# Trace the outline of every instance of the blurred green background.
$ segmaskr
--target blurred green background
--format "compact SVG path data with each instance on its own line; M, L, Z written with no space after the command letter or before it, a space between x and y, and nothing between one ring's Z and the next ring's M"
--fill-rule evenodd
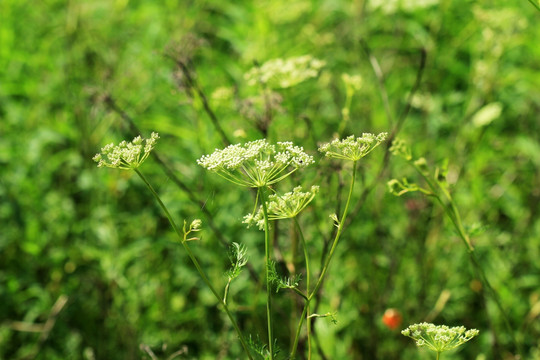
M539 11L526 1L479 0L254 1L2 0L0 4L0 359L150 359L150 350L161 360L179 351L177 359L236 359L244 356L227 320L194 270L145 186L132 172L97 168L91 158L105 144L138 135L133 125L145 136L158 131L161 137L156 150L177 179L150 158L142 168L178 220L203 219L203 240L192 245L212 281L222 290L228 264L226 244L236 240L248 246L254 277L261 275L264 250L261 232L243 227L241 218L253 209L253 193L230 185L196 165L197 158L225 145L203 104L205 99L229 140L235 144L267 136L272 141L290 140L302 146L318 160L313 169L296 174L290 183L321 184L321 193L302 220L312 255L319 258L332 227L328 217L349 177L339 164L320 158L316 146L337 136L347 95L341 74L360 75L363 83L351 100L350 117L341 135L394 130L402 119L399 136L409 142L416 156L424 156L432 167L447 160L453 193L467 227L480 228L473 240L477 253L508 314L525 359L540 359L540 45ZM383 145L362 162L353 219L340 244L321 297L317 313L336 312L337 324L323 318L316 321L315 359L432 359L433 355L419 350L397 330L421 321L480 329L480 336L446 359L513 359L514 345L493 302L483 296L465 249L439 206L419 193L397 198L387 192L386 182L394 177L420 181L401 159L390 158L384 166L387 147ZM257 86L247 85L243 75L257 63L308 54L327 62L318 77L271 94L273 120L269 122ZM261 284L245 271L230 291L234 312L246 335L265 337L264 294ZM293 328L287 318L297 313L292 294L281 291L276 302L279 342L286 355ZM395 308L404 316L401 327L392 331L380 321L387 308ZM282 222L275 238L286 258L290 254L289 222Z

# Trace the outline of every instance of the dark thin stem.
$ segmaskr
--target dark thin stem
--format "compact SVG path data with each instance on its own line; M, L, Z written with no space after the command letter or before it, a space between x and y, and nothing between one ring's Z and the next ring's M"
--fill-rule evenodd
M195 204L201 207L201 211L205 214L207 222L213 232L222 244L226 247L229 242L223 235L212 220L213 214L204 206L205 202L196 195L181 179L177 177L173 171L158 154L158 152L155 148L152 152L152 156L157 162L165 173L181 190L187 194L189 199ZM131 132L137 135L141 134L140 130L136 125L133 119L121 108L120 108L112 97L108 96L105 99L105 103L125 121L129 125Z
M138 169L133 169L143 181L154 197L164 212L172 227L182 244L189 257L202 279L214 295L225 311L237 333L239 339L249 359L253 360L248 347L240 330L226 303L222 299L207 277L195 256L188 245L184 235L180 230L176 224L167 208L157 193L145 177Z
M534 6L535 6L536 9L540 11L540 4L539 4L533 0L527 0Z
M206 96L198 83L191 74L190 70L184 62L178 59L173 59L182 72L183 76L185 77L186 85L191 89L195 90L195 91L201 100L204 109L221 138L224 145L227 146L231 144L231 143L228 137L221 126L217 117L211 108L208 101Z
M173 171L169 165L163 160L156 149L154 149L151 154L168 178L171 179L174 184L186 194L191 202L196 205L199 206L205 217L205 220L214 235L225 248L227 248L230 242L223 234L213 220L214 216L210 210L205 205L207 203L197 196L195 192L190 189ZM116 102L110 95L106 95L104 101L107 106L113 111L117 113L128 125L133 136L141 134L140 130L136 125L132 117L129 116ZM252 279L256 281L258 276L250 262L246 266Z
M385 87L384 80L384 75L380 66L377 60L371 53L371 51L366 42L362 40L360 44L362 48L366 54L369 60L375 75L378 81L379 89L383 103L384 108L388 119L390 124L394 124L394 120L390 106L389 101L388 94Z
M393 140L398 132L400 131L402 126L408 115L412 107L412 101L414 96L418 90L420 86L425 70L426 63L427 57L427 52L424 48L420 48L420 61L417 72L414 85L412 87L408 95L405 107L399 116L396 125L392 130L392 132L390 135L390 139Z

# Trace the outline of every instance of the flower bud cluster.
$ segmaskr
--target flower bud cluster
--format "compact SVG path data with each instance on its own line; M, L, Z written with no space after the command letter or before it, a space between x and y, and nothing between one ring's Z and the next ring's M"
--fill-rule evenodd
M290 142L279 142L275 145L269 144L265 139L262 139L242 144L231 145L221 150L217 150L211 154L202 156L197 163L207 169L216 173L226 179L241 186L252 187L263 187L278 182L299 168L304 167L314 162L313 157L305 153L302 147L295 146Z
M93 158L94 161L98 162L98 167L108 167L128 170L138 168L147 158L154 147L159 137L158 133L153 132L150 138L144 139L139 135L130 142L122 141L119 145L109 144L102 148L100 153L96 154Z
M404 140L400 139L395 139L392 143L392 145L389 150L393 155L402 157L403 158L408 161L412 160L412 154L410 149Z
M317 76L320 69L325 66L325 62L308 55L291 58L285 60L280 58L269 60L259 67L254 67L247 72L244 77L251 86L261 83L275 89L280 88L286 88L291 87L306 80Z
M350 75L346 73L343 73L341 77L342 80L345 84L347 92L353 93L355 91L361 90L360 89L362 85L362 77L359 75Z
M296 217L313 199L319 190L319 186L312 186L310 191L302 192L302 187L297 185L293 190L280 196L275 194L269 196L267 205L268 217L269 220L274 220L292 218ZM243 223L247 224L248 226L257 225L261 231L264 227L264 219L262 205L255 214L249 214L244 217Z
M402 331L403 335L410 337L415 341L417 346L424 347L439 353L453 349L463 344L479 334L479 331L475 329L467 330L464 326L453 327L449 327L445 325L441 325L437 326L430 323L422 323L409 326L408 328Z
M384 132L377 135L369 133L363 133L361 137L350 136L342 140L336 139L329 143L325 143L319 147L319 151L325 154L327 157L345 160L358 161L369 153L382 142L386 139L388 133Z

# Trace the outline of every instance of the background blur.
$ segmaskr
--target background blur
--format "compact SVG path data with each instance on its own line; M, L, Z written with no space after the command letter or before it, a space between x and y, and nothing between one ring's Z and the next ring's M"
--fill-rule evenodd
M161 360L182 349L178 359L229 359L244 358L230 325L197 275L144 184L131 172L97 168L91 158L104 144L156 131L161 137L156 149L176 178L164 172L164 167L151 158L141 167L178 220L203 219L203 240L191 245L212 280L223 290L228 262L226 244L235 241L247 244L255 276L262 273L263 240L260 231L243 227L241 218L253 209L253 193L227 183L196 165L197 158L225 145L208 113L209 108L233 144L267 136L271 141L290 140L304 147L319 163L310 170L295 174L294 182L321 185L321 193L302 219L313 256L320 254L333 227L327 218L349 177L335 162L320 159L316 146L338 134L347 93L341 74L360 75L363 83L351 99L350 122L343 124L341 135L390 131L404 118L399 136L409 142L416 157L425 156L431 167L448 161L453 193L467 227L476 229L474 240L478 257L501 298L526 359L540 359L540 79L539 12L527 1L478 0L254 1L45 0L41 1L7 0L0 1L0 359L150 359L148 348ZM316 321L316 359L434 359L398 332L410 324L425 321L480 329L480 336L446 359L512 359L513 343L493 302L484 298L463 245L439 206L419 193L396 197L387 192L386 182L393 177L421 181L401 159L391 157L380 179L376 179L388 149L384 144L362 161L352 225L345 232L330 270L317 313L336 312L337 324L323 318ZM243 75L258 62L309 54L327 63L317 77L271 94L273 121L268 121L258 87L248 85ZM245 271L230 290L233 309L246 334L265 336L264 291ZM292 294L281 291L277 296L279 344L286 352L292 328L286 320L295 310ZM392 331L380 321L387 308L396 308L403 316L402 326ZM289 223L283 221L275 238L287 258L289 254Z

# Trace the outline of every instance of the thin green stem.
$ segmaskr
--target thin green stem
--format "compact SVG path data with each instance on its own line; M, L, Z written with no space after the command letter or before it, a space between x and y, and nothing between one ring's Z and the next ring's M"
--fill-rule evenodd
M306 300L308 299L307 295L302 292L302 291L295 287L291 287L291 291L292 290L304 299Z
M274 360L273 343L273 333L272 314L271 310L272 304L272 292L270 279L269 272L269 267L271 259L271 249L269 227L268 213L267 206L267 198L265 190L263 187L258 187L258 195L260 198L263 209L264 222L265 244L265 268L266 280L267 302L266 306L267 312L268 343L268 347L270 355L270 360Z
M309 322L311 321L306 317L310 315L309 314L310 301L309 297L304 299L306 300L304 307L297 329L296 334L290 356L290 359L294 359L297 349L300 334L303 323L304 318L306 318L308 342L309 353L311 352L310 345L311 336ZM293 220L301 241L302 246L303 248L305 265L306 269L306 294L310 295L310 286L311 276L308 252L307 247L303 233L298 221L296 217L294 217Z
M157 193L145 177L138 169L133 169L143 181L150 191L164 212L172 227L176 234L179 238L190 259L201 277L218 301L223 307L237 333L239 339L249 359L253 360L246 342L233 316L228 307L209 280L204 272L195 256L188 245L184 235L177 226L167 208Z
M330 250L328 255L323 266L323 268L316 284L312 292L309 294L308 299L311 300L317 293L322 284L324 278L328 270L329 264L332 258L338 243L343 230L346 218L351 200L355 182L356 176L356 169L357 161L353 161L353 167L352 178L350 186L346 204L341 217L339 220L338 229Z
M308 353L308 360L311 360L312 356L311 337L312 339L311 330L311 318L310 320L311 313L310 308L310 304L308 304L308 308L306 316L306 327L307 333Z
M303 233L296 216L293 219L303 248L305 265L306 269L306 291L309 295L310 287L311 276L310 273L310 268L309 257L307 247Z
M439 360L440 354L440 352L438 351L437 350L436 355L437 353L436 360Z
M224 290L223 303L225 304L227 303L227 299L230 285L231 281L231 279L229 278L226 285Z
M528 0L536 9L540 11L540 4L536 2L533 0Z
M303 319L306 318L307 313L309 306L309 300L306 300L300 320L298 324L295 336L293 345L289 359L294 360L296 353L297 348L301 330L303 323Z

